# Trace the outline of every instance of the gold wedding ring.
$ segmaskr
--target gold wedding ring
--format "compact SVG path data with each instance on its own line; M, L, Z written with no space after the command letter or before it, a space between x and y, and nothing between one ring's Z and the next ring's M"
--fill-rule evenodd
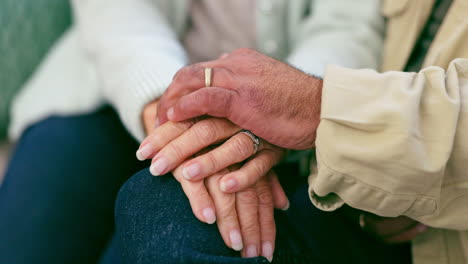
M205 87L211 87L212 75L212 68L205 68L205 72L204 70L205 76Z

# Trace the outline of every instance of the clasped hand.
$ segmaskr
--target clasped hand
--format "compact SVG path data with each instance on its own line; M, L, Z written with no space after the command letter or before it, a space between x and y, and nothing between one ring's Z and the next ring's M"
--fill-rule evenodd
M216 223L226 245L235 250L241 251L243 257L249 257L264 256L271 261L273 255L275 238L275 226L273 214L273 208L286 209L289 204L276 176L271 168L279 162L284 154L284 150L263 141L255 154L253 140L244 133L238 133L242 128L225 119L211 117L202 119L179 122L168 122L155 129L152 125L156 119L156 102L145 107L144 120L148 136L142 143L137 153L139 160L152 159L151 172L154 176L164 175L170 172L180 183L190 202L194 214L199 220L209 224Z

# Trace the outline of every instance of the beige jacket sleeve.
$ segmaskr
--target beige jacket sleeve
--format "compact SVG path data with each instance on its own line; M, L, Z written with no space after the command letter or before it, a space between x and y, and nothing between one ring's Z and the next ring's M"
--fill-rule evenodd
M311 199L316 206L324 210L335 210L345 203L353 207L384 216L391 217L405 215L433 227L463 230L468 230L468 59L457 59L451 63L447 71L437 67L429 67L418 73L388 72L382 74L369 70L353 70L335 66L328 67L325 75L321 119L316 140L318 171L309 178Z

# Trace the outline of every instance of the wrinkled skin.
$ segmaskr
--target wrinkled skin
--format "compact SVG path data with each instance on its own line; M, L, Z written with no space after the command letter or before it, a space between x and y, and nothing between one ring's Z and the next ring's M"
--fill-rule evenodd
M239 49L217 60L187 66L179 71L158 105L158 121L162 124L168 120L181 121L204 115L226 118L238 126L251 131L258 136L274 145L289 149L311 149L314 145L320 114L321 90L322 83L320 79L308 75L289 65L248 49ZM205 87L204 68L213 68L211 87Z

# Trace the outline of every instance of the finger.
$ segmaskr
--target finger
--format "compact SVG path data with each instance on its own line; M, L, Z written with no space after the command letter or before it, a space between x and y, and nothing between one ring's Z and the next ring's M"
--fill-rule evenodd
M157 114L156 114L158 98L156 100L147 104L144 108L142 114L143 124L145 131L146 135L149 135L154 129L158 127L158 125L156 121L157 120L156 118Z
M363 219L365 224L364 229L369 232L373 233L381 237L395 235L400 233L408 229L418 223L412 219L408 218L409 217L402 216L395 218L385 218L371 214L365 214Z
M227 170L223 170L223 171L212 176L207 178L205 181L205 184L211 197L212 197L215 207L217 223L218 228L224 241L227 246L237 251L241 251L243 247L243 243L240 226L236 209L236 198L234 194L225 194L219 190L219 180L223 174L228 172Z
M208 115L216 117L229 117L231 106L234 102L235 98L238 95L234 91L222 88L214 87L210 87L206 88L203 88L182 97L176 102L174 106L167 110L167 118L172 121L183 121L197 116Z
M244 189L254 185L260 178L264 176L270 171L272 167L278 163L281 159L282 154L276 151L268 149L266 149L259 152L251 159L240 169L236 171L230 173L223 177L220 187L222 191L229 193L237 192Z
M276 174L272 169L267 175L267 179L269 182L271 189L275 208L280 209L284 211L288 210L290 205L289 200L286 195L284 190L280 183Z
M409 242L411 241L420 234L424 232L428 229L428 227L422 224L419 223L414 226L408 230L405 231L399 234L384 238L384 241L391 244L402 243Z
M257 193L255 188L249 188L245 190L235 194L236 198L236 206L238 217L240 223L243 242L245 246L241 254L244 257L258 257L261 249L260 242L261 244L261 238L259 220L258 209L259 209Z
M184 177L188 180L200 180L234 164L244 161L254 154L255 148L251 138L243 133L237 133L224 143L211 151L192 160L186 163L183 172Z
M223 53L217 58L221 60L222 59L224 59L228 57L229 55L229 53Z
M167 120L166 113L168 109L179 97L187 94L204 87L204 69L197 64L193 64L182 68L175 74L172 81L161 98L160 102L158 105L157 112L158 120L160 124L164 124Z
M187 131L162 148L154 157L149 171L155 176L162 175L172 170L179 165L189 157L203 149L209 146L227 138L238 132L240 128L225 119L210 118L199 121L192 126Z
M261 239L261 255L268 259L271 262L273 258L274 246L275 248L276 229L274 217L273 200L270 183L266 179L262 179L256 186L256 189L259 202L259 208L258 210Z
M178 123L170 122L165 124L155 129L141 144L139 148L136 153L137 158L141 161L151 158L162 148L170 142L182 134L192 126L193 122L191 121L184 122L176 122Z
M174 76L173 80L162 97L158 106L158 118L161 124L167 122L167 110L171 107L182 97L205 87L205 68L212 68L211 86L219 85L221 87L227 87L230 82L232 73L219 66L219 60L198 63L185 67L178 71Z
M188 199L190 203L192 210L194 214L199 220L208 224L212 224L216 222L215 207L213 202L203 181L192 182L185 180L182 176L182 168L179 167L172 172L174 176L181 184L182 188Z

